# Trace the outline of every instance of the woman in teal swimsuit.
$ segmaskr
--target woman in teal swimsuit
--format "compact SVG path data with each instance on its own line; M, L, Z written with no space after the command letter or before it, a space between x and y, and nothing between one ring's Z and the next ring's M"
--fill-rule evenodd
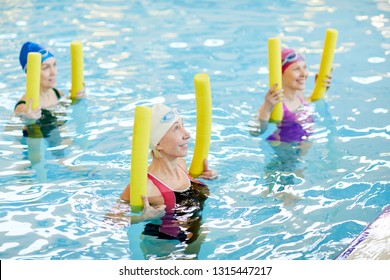
M33 110L31 107L26 105L26 95L24 94L16 104L14 110L15 115L20 116L29 127L24 130L24 135L32 135L32 131L36 131L36 127L42 128L42 136L45 138L50 130L49 128L57 121L56 117L52 114L53 109L58 105L61 98L65 97L63 92L55 88L56 84L57 70L56 59L50 51L33 42L25 42L21 49L19 58L22 69L26 72L27 68L27 57L29 52L39 52L42 56L41 64L40 87L40 107ZM85 90L83 89L76 94L76 100L85 97ZM30 126L35 123L34 127Z

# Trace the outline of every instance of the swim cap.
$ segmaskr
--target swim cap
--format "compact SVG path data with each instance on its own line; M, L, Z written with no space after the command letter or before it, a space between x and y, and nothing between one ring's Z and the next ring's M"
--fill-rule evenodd
M289 48L283 48L281 57L282 59L282 75L288 67L294 63L298 61L304 61L303 57L298 53L296 53L293 49Z
M41 63L42 63L47 59L54 56L50 51L45 49L38 44L31 42L25 42L22 47L20 53L19 59L23 70L26 72L27 68L27 61L28 53L31 52L37 52L41 54L42 58Z
M176 110L170 108L163 104L155 104L152 108L151 130L150 137L150 143L149 145L151 149L154 149L166 133L170 128L180 117Z

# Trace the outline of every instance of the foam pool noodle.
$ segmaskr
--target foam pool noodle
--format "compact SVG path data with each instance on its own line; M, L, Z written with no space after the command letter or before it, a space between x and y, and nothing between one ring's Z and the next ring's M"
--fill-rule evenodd
M26 89L26 105L29 106L31 99L32 105L33 110L40 106L40 85L41 65L41 61L42 57L40 53L34 52L29 52L27 59L27 66Z
M311 96L311 100L313 101L321 99L325 95L326 88L323 84L324 79L331 73L334 56L334 51L335 51L338 34L338 31L334 29L327 29L324 42L323 51L320 64L319 72L316 81L314 89Z
M276 91L282 88L282 77L281 54L281 46L279 38L268 38L268 56L269 78L269 88L273 87L277 83ZM270 121L274 122L278 122L282 121L283 117L283 106L282 102L278 102L274 107L271 113L270 117Z
M76 40L71 42L70 50L71 52L71 99L75 99L78 92L84 88L84 63L83 46L81 41Z
M196 137L195 142L194 153L190 167L189 172L192 177L197 177L203 173L204 164L204 160L207 159L209 151L211 138L212 118L212 104L211 91L210 80L208 75L204 73L197 73L194 78L194 83L196 99Z
M141 106L136 106L135 111L132 144L132 154L130 176L130 204L132 211L137 212L143 210L143 205L142 196L147 194L147 178L148 160L150 136L150 132L152 113L152 108Z

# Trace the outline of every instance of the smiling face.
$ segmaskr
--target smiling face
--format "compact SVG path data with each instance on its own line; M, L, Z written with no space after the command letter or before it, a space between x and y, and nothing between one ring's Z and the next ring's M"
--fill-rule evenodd
M182 118L179 118L169 129L160 141L157 147L160 153L168 157L172 158L185 157L188 153L188 144L190 136L189 132L184 128Z
M40 84L41 86L41 90L45 91L50 88L55 88L56 84L57 68L56 62L56 58L52 57L51 57L47 59L41 64L41 80Z
M306 85L306 81L308 77L308 73L307 66L305 61L301 60L302 61L297 61L288 67L284 72L282 76L283 89L287 90L300 91L304 90Z

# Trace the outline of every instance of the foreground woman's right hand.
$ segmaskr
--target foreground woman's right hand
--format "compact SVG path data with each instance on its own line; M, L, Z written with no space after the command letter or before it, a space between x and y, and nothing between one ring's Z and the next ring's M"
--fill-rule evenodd
M154 207L150 205L147 196L142 196L142 198L144 206L141 216L143 220L147 220L157 218L164 216L165 212L166 205L161 205L157 207Z

